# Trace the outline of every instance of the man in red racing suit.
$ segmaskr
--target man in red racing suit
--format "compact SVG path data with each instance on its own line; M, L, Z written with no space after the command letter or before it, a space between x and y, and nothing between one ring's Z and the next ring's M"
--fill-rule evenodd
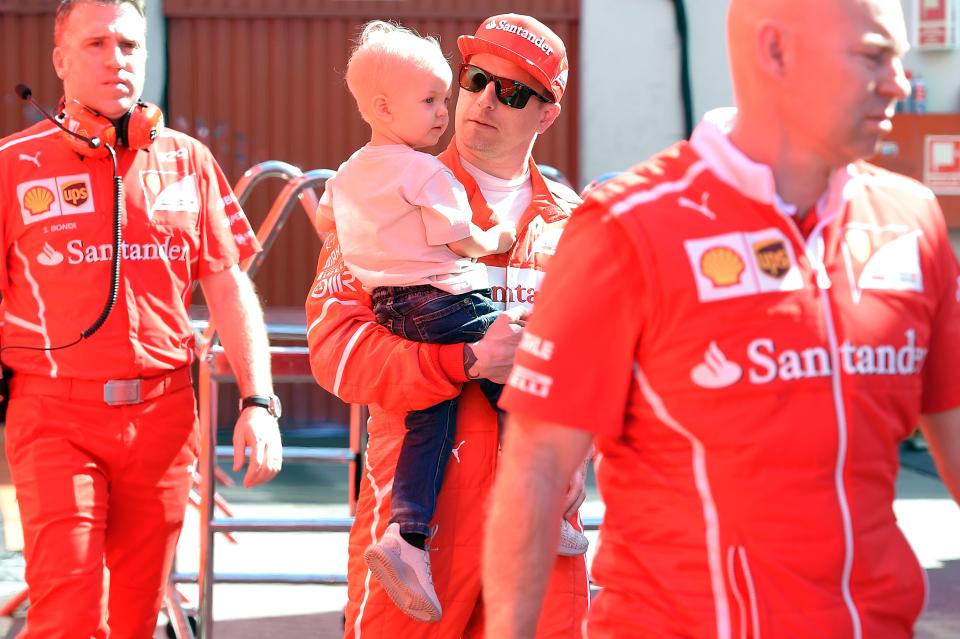
M347 402L370 404L369 438L356 518L350 537L346 638L481 637L485 618L479 575L482 545L497 542L482 535L486 499L497 464L499 441L496 416L475 384L467 383L469 370L474 377L506 374L520 329L510 316L500 317L482 341L469 346L418 343L399 338L375 322L369 297L345 267L334 234L330 234L320 255L317 278L306 304L311 365L319 384ZM460 38L460 49L467 61L501 78L477 92L460 90L456 119L457 136L439 158L467 188L475 223L484 229L505 218L517 223L517 242L508 253L484 257L495 303L512 314L532 307L546 262L552 255L561 230L577 198L571 190L543 178L529 153L536 133L546 130L559 111L558 105L531 99L523 110L503 104L494 90L506 77L560 98L566 79L565 60L560 72L548 78L530 67L532 41L521 36L517 24L530 34L546 28L532 18L510 14L487 19L475 38ZM439 496L430 547L434 585L445 613L439 622L429 625L412 620L397 609L369 573L361 553L382 535L389 521L391 480L404 433L404 412L428 406L455 396L464 383L452 458ZM587 605L587 581L584 557L559 557L551 577L546 610L539 620L538 637L577 638ZM490 23L501 49L479 41ZM491 357L488 344L499 353Z

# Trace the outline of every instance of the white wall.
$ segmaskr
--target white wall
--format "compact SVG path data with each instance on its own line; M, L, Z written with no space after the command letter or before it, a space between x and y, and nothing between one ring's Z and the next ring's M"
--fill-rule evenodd
M720 0L685 0L689 27L690 69L693 94L694 118L696 123L708 110L733 104L733 94L726 48L725 29L727 2Z
M582 186L600 174L625 168L681 137L683 129L682 113L675 108L679 101L678 87L679 67L672 4L664 0L584 0L581 18L581 56L579 67L571 70L578 77L581 94L581 172L577 186Z
M166 62L166 30L162 0L148 0L146 7L147 31L147 48L148 54L145 85L143 99L152 103L163 105L165 94Z
M680 90L680 57L673 2L669 0L584 0L581 21L581 58L579 67L572 70L579 78L581 94L581 173L578 186L583 186L599 174L627 168L684 137L682 101ZM732 95L724 47L723 27L726 3L718 0L687 0L691 75L695 122L707 109L730 104Z
M575 68L581 87L581 186L605 172L625 169L683 137L683 119L679 80L679 43L675 27L673 2L669 0L583 0L580 68ZM726 54L725 17L727 2L723 0L686 0L689 29L690 67L695 122L710 108L732 104L732 91ZM948 52L921 52L914 50L907 54L905 66L923 74L928 86L928 112L960 111L960 50ZM911 34L917 0L901 0Z

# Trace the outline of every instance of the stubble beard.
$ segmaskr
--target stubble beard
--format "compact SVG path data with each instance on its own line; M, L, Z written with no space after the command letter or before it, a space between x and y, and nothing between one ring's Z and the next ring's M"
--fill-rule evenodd
M487 157L494 154L498 147L495 134L487 135L474 131L460 137L459 139L464 148L479 156Z

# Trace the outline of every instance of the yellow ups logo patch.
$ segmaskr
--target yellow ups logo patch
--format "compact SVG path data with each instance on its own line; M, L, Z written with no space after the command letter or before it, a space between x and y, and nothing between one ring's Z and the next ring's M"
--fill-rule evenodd
M776 279L782 279L791 268L790 258L787 252L784 242L779 240L771 240L753 244L753 249L759 269L769 276Z
M81 206L88 201L88 187L85 181L75 182L62 186L62 197L66 202L75 207Z

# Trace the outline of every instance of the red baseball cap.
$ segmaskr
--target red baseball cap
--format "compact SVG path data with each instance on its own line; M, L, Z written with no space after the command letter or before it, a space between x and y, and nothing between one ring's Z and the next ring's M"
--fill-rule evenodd
M529 16L510 13L493 16L484 21L474 36L459 36L457 43L464 60L468 61L470 56L481 53L487 53L506 59L524 69L543 85L556 102L560 101L566 87L569 67L564 44L556 34L541 22Z

